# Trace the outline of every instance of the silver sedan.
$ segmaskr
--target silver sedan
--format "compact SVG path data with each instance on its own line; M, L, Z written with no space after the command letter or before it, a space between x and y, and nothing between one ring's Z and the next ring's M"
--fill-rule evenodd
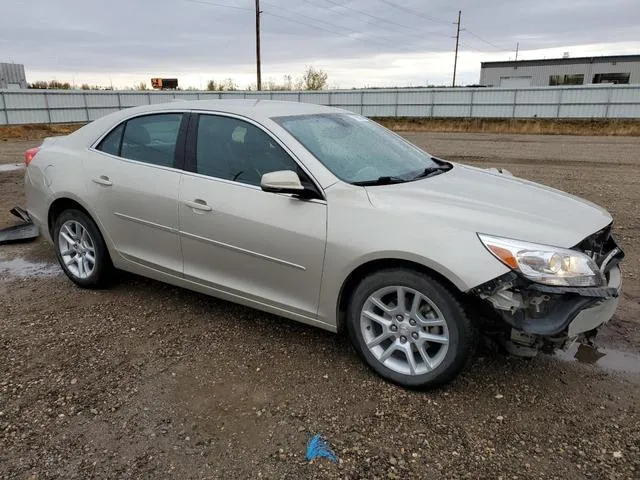
M621 285L618 263L623 255L611 235L612 216L597 206L573 196L496 171L478 169L436 158L368 119L345 110L298 103L241 100L181 102L123 110L90 123L69 136L46 139L41 146L26 153L27 210L45 237L52 241L60 264L70 279L84 289L106 286L117 268L253 307L336 332L347 332L358 354L382 377L407 387L436 387L454 378L466 364L481 335L490 335L510 353L530 357L543 349L563 348L576 338L589 338L614 314Z

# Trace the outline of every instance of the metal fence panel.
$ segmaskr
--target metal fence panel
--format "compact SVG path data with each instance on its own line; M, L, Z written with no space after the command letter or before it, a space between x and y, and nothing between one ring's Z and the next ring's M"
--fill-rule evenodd
M514 109L513 118L558 118L558 105L537 105L533 104L529 105L525 104L526 105L515 105Z
M363 90L307 91L244 91L224 92L198 91L122 91L0 90L0 124L77 122L90 121L117 110L142 105L170 102L174 100L221 99L269 99L330 105L367 116L403 117L502 118L640 118L640 85L597 85L592 86L513 88L436 88Z
M475 111L475 105L479 105L514 104L515 90L493 89L483 89L481 90L474 91L474 95L473 102Z
M530 90L524 89L518 89L518 91L513 93L517 104L558 104L564 90L560 89L534 89Z
M50 120L48 110L44 109L39 109L25 110L16 109L12 110L7 110L7 124L19 124L42 123L50 123Z
M396 103L397 92L366 92L362 95L363 105L395 105Z
M87 105L89 108L104 107L118 107L120 104L119 96L117 93L113 94L95 93L87 93L86 96L87 101Z
M83 122L87 122L88 120L87 110L84 108L64 108L66 109L51 110L51 123L68 123Z
M512 117L513 113L513 105L478 105L474 104L473 109L470 116L474 118L508 118Z
M118 107L114 107L116 108L98 108L89 110L89 120L92 121L102 117L109 114L116 112L120 110Z

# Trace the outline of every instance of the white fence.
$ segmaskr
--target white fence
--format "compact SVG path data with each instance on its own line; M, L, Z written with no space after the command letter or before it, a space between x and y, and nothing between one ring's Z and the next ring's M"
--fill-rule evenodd
M352 90L284 92L132 91L25 90L0 90L0 124L57 123L87 122L121 109L135 106L167 102L177 99L213 99L239 98L285 100L336 106L370 117L475 118L540 118L627 119L640 118L640 85L599 85L595 86L519 88L459 88Z

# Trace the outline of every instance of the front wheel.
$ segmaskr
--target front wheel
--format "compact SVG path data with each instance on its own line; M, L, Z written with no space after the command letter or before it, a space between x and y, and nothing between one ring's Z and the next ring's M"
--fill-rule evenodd
M57 258L63 270L70 279L79 286L85 288L98 288L106 285L111 275L113 268L105 242L96 225L91 218L82 211L71 209L61 213L56 220L54 226L54 242Z
M405 387L426 389L439 386L452 380L464 367L473 352L475 341L475 330L458 301L444 285L427 275L406 269L388 269L373 274L363 279L353 293L349 304L347 321L349 334L354 347L370 367L382 377Z

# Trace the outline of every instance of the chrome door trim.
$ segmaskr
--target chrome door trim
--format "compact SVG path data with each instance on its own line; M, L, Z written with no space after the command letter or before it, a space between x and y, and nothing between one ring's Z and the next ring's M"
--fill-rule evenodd
M180 230L170 227L169 227L152 222L135 217L130 216L119 212L113 212L114 215L125 220L126 220L143 225L158 229L166 232L178 234Z
M206 243L255 257L271 262L276 263L300 270L305 271L306 267L279 258L273 257L253 251L241 248L236 246L221 242L197 235L182 231L180 231L180 235L189 238Z

